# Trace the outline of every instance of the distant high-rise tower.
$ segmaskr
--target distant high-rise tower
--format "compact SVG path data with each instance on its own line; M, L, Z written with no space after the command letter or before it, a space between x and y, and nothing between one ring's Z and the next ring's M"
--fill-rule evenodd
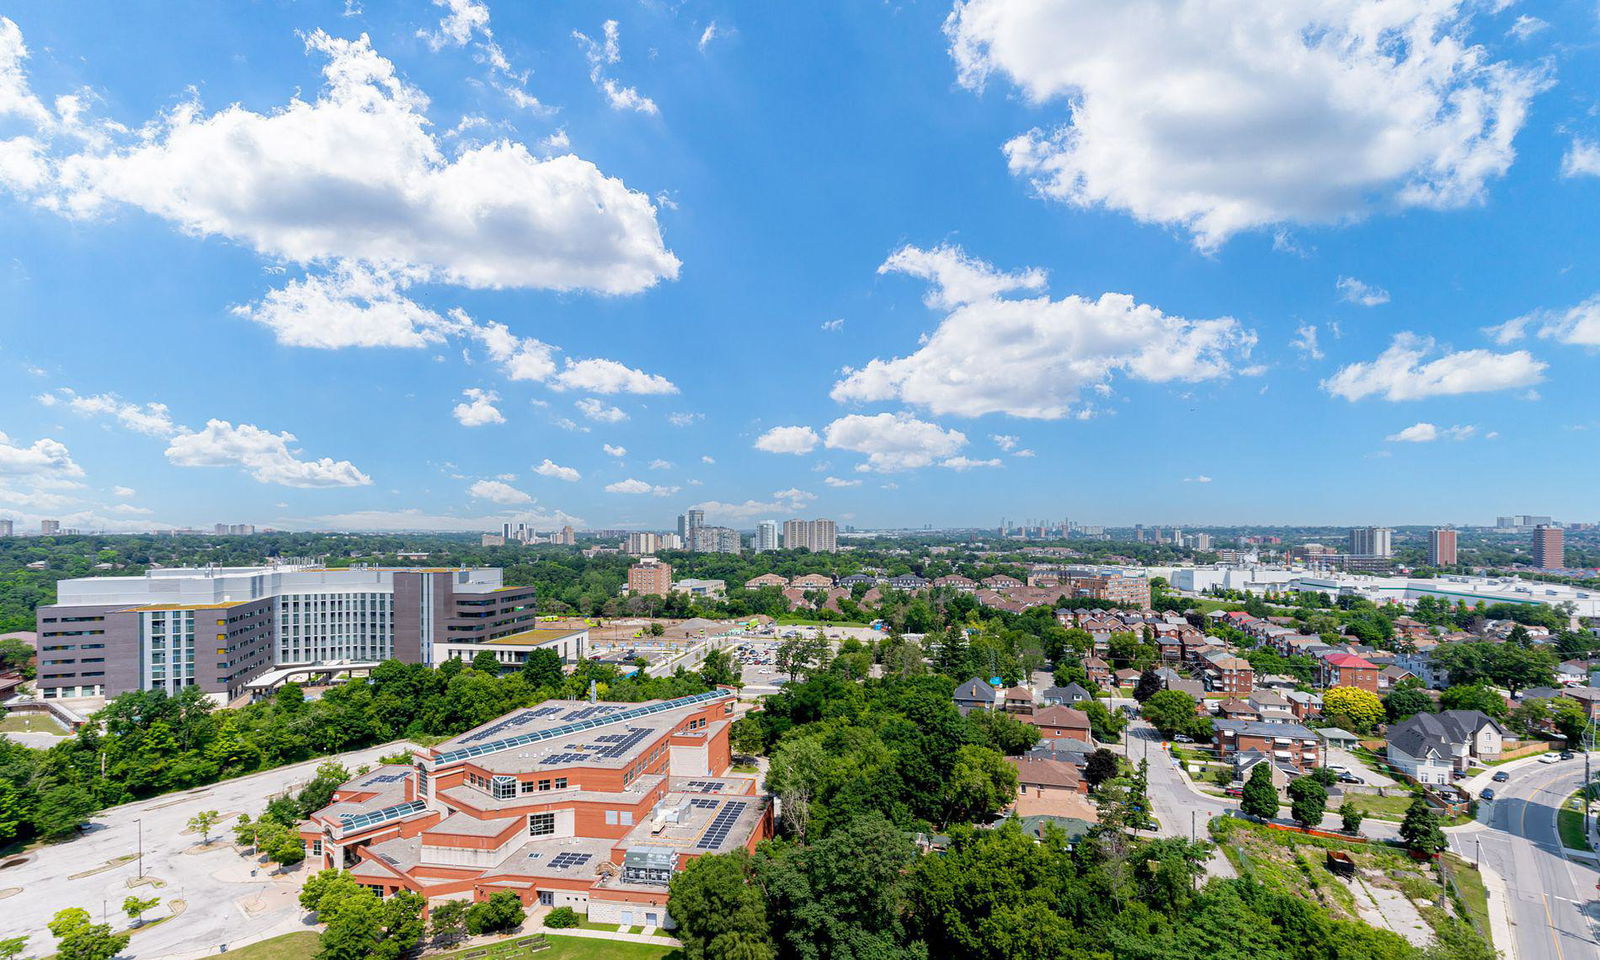
M754 546L755 552L764 552L775 551L779 549L779 528L776 521L766 520L757 524Z
M704 525L704 510L690 509L678 517L678 534L688 549L694 550L694 532Z
M1564 558L1564 533L1561 527L1550 524L1541 524L1535 527L1533 535L1533 566L1543 569L1561 569L1565 567Z
M1349 545L1348 552L1351 556L1370 557L1391 557L1393 553L1392 546L1392 532L1391 528L1375 527L1352 528L1349 533Z
M1457 543L1457 531L1450 529L1441 528L1430 531L1429 552L1429 563L1436 567L1454 566L1458 562Z
M0 537L9 537L14 535L14 521L10 519L0 520Z
M56 520L47 519L40 522L40 533L44 536L49 536L58 534L60 530L60 522Z
M819 519L810 521L798 520L785 521L783 525L783 545L785 549L807 548L816 553L837 553L836 526L834 521L826 519Z

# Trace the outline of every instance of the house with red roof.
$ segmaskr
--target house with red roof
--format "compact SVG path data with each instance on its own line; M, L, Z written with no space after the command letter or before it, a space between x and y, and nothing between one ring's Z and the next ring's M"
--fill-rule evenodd
M1353 687L1377 694L1378 690L1380 669L1372 662L1354 654L1343 652L1332 652L1324 655L1319 662L1319 682L1325 689L1338 686Z

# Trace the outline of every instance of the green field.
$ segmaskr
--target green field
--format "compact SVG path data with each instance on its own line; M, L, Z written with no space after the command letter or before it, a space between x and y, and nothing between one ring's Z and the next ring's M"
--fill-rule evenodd
M652 945L544 934L550 947L533 954L540 960L681 960L682 954L679 949ZM319 935L311 932L299 931L231 950L224 954L218 954L206 960L313 960L317 952ZM514 946L514 942L534 934L525 934L510 938L505 943L465 948L446 954L429 954L442 960L459 960L467 954L488 951L483 960L498 960L502 957L522 956L523 952Z
M1396 822L1402 822L1407 809L1416 797L1409 794L1394 796L1381 796L1362 794L1349 794L1344 802L1363 811L1368 818Z

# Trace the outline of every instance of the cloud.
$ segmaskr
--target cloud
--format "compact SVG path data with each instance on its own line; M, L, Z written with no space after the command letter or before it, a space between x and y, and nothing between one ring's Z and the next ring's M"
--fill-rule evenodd
M893 252L878 269L878 274L901 273L928 281L931 286L923 301L931 308L951 309L966 304L995 298L1004 293L1043 290L1048 275L1040 268L1032 268L1016 273L1006 273L983 261L970 257L958 246L946 244L929 250L907 245Z
M995 458L980 460L972 459L965 456L957 456L940 461L939 466L960 471L978 468L997 467L1001 466L1001 459Z
M1536 17L1525 15L1520 15L1506 33L1521 41L1525 41L1534 35L1549 27L1548 22Z
M402 293L405 282L396 274L343 260L329 272L290 280L282 287L268 291L259 301L230 308L234 315L260 324L271 330L279 343L291 346L330 349L349 347L387 347L416 348L443 342L450 325L435 312L417 304Z
M1345 366L1320 384L1330 394L1354 401L1370 396L1396 401L1494 391L1528 386L1542 381L1547 364L1533 358L1526 350L1500 354L1480 349L1443 353L1432 338L1403 331L1394 337L1390 346L1372 362L1359 362Z
M1300 352L1310 360L1320 360L1324 358L1324 354L1319 345L1317 325L1306 324L1296 327L1296 337L1290 342L1290 346Z
M129 430L152 437L170 437L182 429L173 423L167 406L159 403L137 404L125 401L113 394L79 395L70 389L63 388L53 395L47 394L39 398L41 402L51 405L61 402L74 412L86 416L109 416Z
M462 390L467 401L455 405L452 412L455 419L465 427L475 427L506 422L505 418L494 404L499 398L496 392L474 388Z
M627 452L625 447L614 445L608 443L603 445L603 449L605 453L611 456L619 458L625 456Z
M1470 425L1459 425L1441 429L1428 422L1419 422L1385 438L1389 442L1426 443L1442 439L1458 441L1466 440L1477 434L1477 427Z
M630 478L625 480L614 482L605 486L605 491L612 494L643 495L647 494L660 497L669 496L678 492L682 488L675 486L669 486L653 485L637 479Z
M590 65L590 79L605 96L609 105L615 110L628 110L654 115L659 113L657 105L649 98L642 95L632 86L623 86L605 75L608 68L621 62L619 27L617 20L608 20L603 23L603 40L598 42L575 29L572 34L583 49Z
M1589 347L1600 347L1600 294L1596 294L1576 305L1562 310L1547 310L1535 311L1486 330L1499 344L1507 344L1523 338L1531 327L1539 338L1553 340L1564 344Z
M1091 412L1091 406L1079 403L1084 390L1106 392L1115 374L1146 382L1196 382L1227 377L1256 344L1256 335L1230 317L1196 320L1168 315L1125 294L1106 293L1097 298L980 299L997 291L1033 286L1033 274L1002 274L949 248L939 271L923 271L937 286L930 302L955 305L913 354L888 360L874 359L860 369L847 368L830 393L839 402L899 401L925 407L933 413L973 417L996 412L1029 419L1056 419ZM885 264L922 262L905 256L907 247Z
M1570 178L1580 176L1600 176L1600 144L1581 138L1574 138L1562 159L1561 172L1562 178Z
M711 20L703 30L697 44L699 50L703 53L714 40L726 35L727 31L720 28L716 20Z
M558 528L565 524L582 525L581 518L559 511L539 511L531 514L527 511L509 512L486 516L434 515L413 508L398 510L367 510L317 516L286 521L283 525L295 529L374 531L462 531L474 533L497 528L507 520L526 522L535 527Z
M702 455L700 459L703 464L711 465L716 463L716 459L709 455Z
M113 487L112 493L116 496L126 498L136 496L136 491L132 488L120 485Z
M1183 482L1188 483L1210 484L1214 480L1206 475L1195 475L1197 476L1183 478Z
M850 415L834 420L824 429L825 445L831 449L840 449L866 454L869 460L858 469L886 473L929 466L937 460L954 456L967 442L966 436L958 430L948 430L905 414L882 413L874 416Z
M789 488L784 490L774 491L772 495L776 500L785 502L795 505L794 509L798 509L800 505L807 504L817 499L816 494L797 488Z
M489 36L490 13L487 6L473 0L434 0L435 5L444 8L446 12L435 31L418 30L417 36L426 40L432 49L438 50L448 45L463 46L477 34Z
M546 457L542 463L532 468L535 474L568 482L576 482L581 480L581 473L576 469L571 467L558 465Z
M611 360L599 359L588 359L575 362L568 360L566 368L551 381L551 388L557 390L571 389L602 394L626 393L644 395L675 394L679 389L664 377L648 374Z
M239 467L260 482L300 488L346 487L370 485L373 480L348 461L326 458L304 461L290 445L297 439L288 432L275 433L250 424L235 425L225 420L210 419L202 430L182 432L172 437L165 454L170 463L186 467Z
M0 433L0 477L26 477L31 479L53 481L68 480L84 476L84 471L72 458L67 447L54 439L42 438L26 446L19 446L4 433Z
M1036 456L1035 452L1030 449L1022 449L1016 451L1013 456L1021 458L1031 458Z
M605 403L595 398L584 398L575 402L575 407L587 418L594 421L606 423L618 423L628 419L628 415L619 408Z
M154 511L148 508L140 507L132 504L120 503L111 506L107 509L113 513L128 515L151 515Z
M469 486L467 492L473 498L509 505L532 503L534 498L525 492L521 491L502 481L496 480L477 480Z
M817 434L810 426L781 426L770 429L757 438L753 447L767 452L785 454L806 454L814 450L820 440Z
M1370 307L1388 303L1390 299L1389 292L1379 287L1371 286L1356 278L1340 276L1335 285L1341 300L1362 306Z
M1003 147L1013 173L1027 178L1041 196L1081 207L1105 207L1144 222L1184 227L1201 249L1215 248L1236 232L1288 223L1341 223L1379 208L1454 208L1480 201L1488 182L1503 175L1514 159L1513 139L1523 123L1530 98L1544 86L1542 73L1493 60L1485 48L1465 43L1471 6L1454 0L1289 0L1264 6L1251 0L1170 0L1159 5L1093 0L1065 4L1020 0L969 0L957 3L944 25L960 83L979 92L991 77L1004 77L1034 106L1063 108L1061 125L1023 132Z
M677 427L687 427L704 418L703 414L695 412L675 412L668 415L667 419L670 425Z
M844 479L832 476L828 476L824 478L824 482L827 486L835 488L846 488L859 486L864 482L859 479Z
M840 330L844 327L845 321L842 317L826 321L820 325L820 329L827 332L836 332Z
M990 440L1003 451L1009 452L1016 448L1020 441L1019 437L1012 435L991 435Z
M664 246L651 200L573 154L536 159L523 144L503 139L447 154L429 127L426 95L403 81L364 36L350 41L316 31L306 36L306 49L326 58L324 87L313 100L294 98L281 108L260 114L236 104L210 114L191 98L132 133L81 140L55 135L61 120L31 116L50 151L48 180L31 182L16 163L0 166L1 183L76 221L98 217L123 204L168 220L190 235L230 239L269 257L305 266L347 262L475 289L517 288L631 294L677 276L680 262ZM291 323L297 304L313 302L326 291L298 289L263 303L261 322ZM396 326L394 310L376 310L371 319Z
M707 501L690 505L692 509L703 510L709 520L730 521L740 521L786 514L795 514L809 507L815 496L804 490L776 491L771 501L746 500L740 503L716 501Z
M665 470L672 469L675 465L671 462L660 458L650 461L649 469L656 470Z

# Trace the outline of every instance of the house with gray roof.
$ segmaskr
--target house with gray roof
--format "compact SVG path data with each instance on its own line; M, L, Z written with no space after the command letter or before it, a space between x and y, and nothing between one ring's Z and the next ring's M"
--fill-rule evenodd
M1501 752L1505 731L1499 723L1479 710L1447 710L1437 714L1421 713L1390 727L1387 743L1387 759L1396 769L1421 783L1432 784L1449 784L1455 773L1464 772L1474 763L1497 759Z
M982 678L975 677L956 687L953 696L955 703L960 713L964 715L975 709L990 710L994 708L996 701L996 689Z

